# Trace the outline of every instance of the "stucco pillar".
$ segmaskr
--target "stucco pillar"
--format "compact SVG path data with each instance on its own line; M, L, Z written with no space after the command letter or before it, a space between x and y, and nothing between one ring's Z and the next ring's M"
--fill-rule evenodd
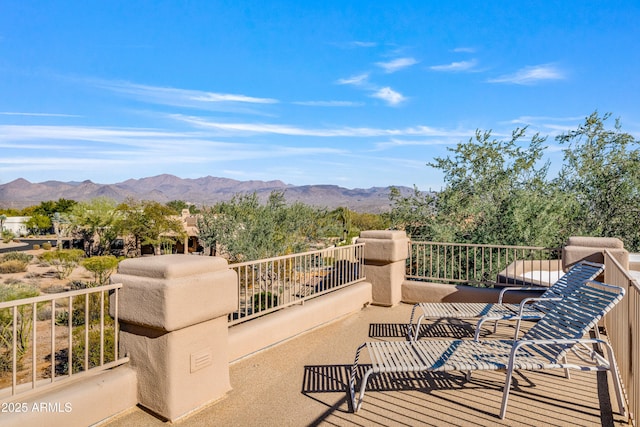
M365 265L365 274L368 282L372 283L372 303L377 305L390 306L396 305L401 301L402 293L402 287L405 277L405 266L408 255L408 246L409 240L404 231L373 230L371 231L362 231L356 243L365 243L364 251Z
M224 395L230 388L228 361L228 332L227 315L237 308L236 272L228 268L226 260L216 257L200 257L176 254L123 260L119 265L117 274L111 276L112 283L124 283L119 293L120 351L130 356L130 364L137 371L139 403L153 412L169 420L173 421Z

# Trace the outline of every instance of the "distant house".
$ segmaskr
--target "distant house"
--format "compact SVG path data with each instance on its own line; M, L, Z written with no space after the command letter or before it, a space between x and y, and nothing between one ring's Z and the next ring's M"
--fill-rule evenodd
M31 217L29 216L15 216L13 217L8 217L4 220L2 226L3 230L11 231L14 235L19 236L25 236L29 233L25 224Z

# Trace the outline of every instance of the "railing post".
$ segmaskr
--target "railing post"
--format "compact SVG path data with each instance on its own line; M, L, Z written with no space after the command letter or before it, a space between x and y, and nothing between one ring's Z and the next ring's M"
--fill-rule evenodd
M364 252L365 276L372 285L372 303L385 306L392 306L399 303L402 297L402 285L405 279L406 261L408 257L408 248L409 240L404 231L373 230L362 232L356 243L365 243Z
M112 275L111 281L124 284L119 294L120 342L120 352L130 357L130 364L136 370L138 378L138 398L140 404L164 418L173 421L224 395L230 388L228 361L228 336L227 315L237 308L236 273L228 268L226 260L216 257L200 257L184 255L165 255L124 260L120 263L117 274Z

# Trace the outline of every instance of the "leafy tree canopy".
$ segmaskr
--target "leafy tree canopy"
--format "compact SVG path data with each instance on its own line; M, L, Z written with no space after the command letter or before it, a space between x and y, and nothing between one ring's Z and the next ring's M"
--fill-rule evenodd
M85 242L85 251L89 256L94 255L101 255L108 252L112 243L118 236L121 230L121 217L116 209L117 203L115 200L104 197L99 197L86 202L82 202L75 204L68 215L68 219L76 233L80 234Z
M493 138L490 131L477 131L473 139L449 149L449 156L437 158L427 165L442 171L446 186L442 191L434 195L424 194L415 189L414 194L404 198L398 191L392 191L390 198L393 204L390 216L393 228L405 229L411 236L433 240L476 243L553 246L562 245L570 235L614 236L622 239L629 250L634 251L640 247L640 235L637 223L640 218L640 150L637 141L630 134L622 132L618 120L612 130L605 125L610 115L599 116L595 111L575 130L559 135L556 141L567 146L564 153L565 162L559 175L553 179L548 178L549 163L543 160L546 138L537 134L527 137L527 127L514 130L510 138L502 139Z
M576 229L583 235L617 237L624 241L627 248L634 251L640 249L640 228L638 224L640 217L640 142L630 134L622 131L619 119L615 121L613 128L607 128L606 124L612 114L600 115L595 111L574 131L568 131L558 136L556 140L567 147L564 151L564 164L556 183L561 190L571 195L574 207L572 220Z
M135 249L138 255L140 253L142 245L152 245L155 249L155 253L159 253L162 247L173 244L177 240L184 240L185 232L181 221L175 217L175 213L173 209L156 201L139 201L132 199L128 199L117 207L121 216L121 220L120 224L122 231L132 235L135 241Z
M198 223L200 237L209 247L222 249L234 262L258 259L306 250L309 244L323 233L324 211L301 203L285 204L284 193L273 191L264 205L260 203L256 194L236 195L230 202L221 202L210 208L204 209Z

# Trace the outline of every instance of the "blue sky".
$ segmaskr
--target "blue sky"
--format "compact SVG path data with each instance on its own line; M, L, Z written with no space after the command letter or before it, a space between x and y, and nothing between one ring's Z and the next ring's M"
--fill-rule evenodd
M417 186L423 190L441 188L443 176L425 164L473 135L476 129L492 130L496 137L507 137L515 127L528 125L531 132L549 136L547 156L556 171L562 161L562 153L552 137L573 128L595 109L621 118L624 131L640 136L640 24L640 3L631 1L583 2L531 1L306 1L23 1L0 2L0 185L21 177L33 182L52 180L110 183L167 173L188 179L209 175L244 180L281 180L290 184L334 184L350 188L395 185Z

